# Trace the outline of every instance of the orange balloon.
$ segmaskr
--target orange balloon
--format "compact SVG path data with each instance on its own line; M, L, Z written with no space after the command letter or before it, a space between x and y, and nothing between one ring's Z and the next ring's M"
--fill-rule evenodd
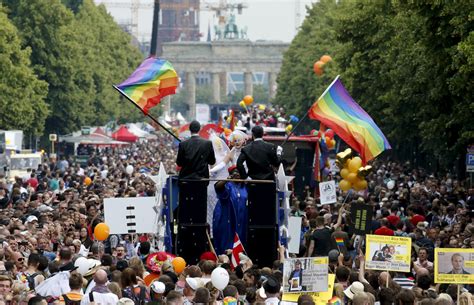
M181 257L177 257L172 260L172 264L176 273L180 273L185 270L186 264L185 260Z
M149 274L143 279L145 283L145 284L148 288L150 285L154 280L159 278L160 276L160 275L155 273L151 273Z
M99 223L94 229L94 235L97 240L102 241L106 240L108 237L110 233L110 229L108 225L104 223Z
M320 61L325 62L323 63L327 63L331 61L332 61L332 60L331 56L327 55L323 55L322 57L321 55Z
M313 69L316 75L320 76L322 75L324 71L323 72L323 67L325 63L321 61L318 61L314 63Z
M84 180L84 184L87 186L89 186L92 182L91 178L90 177L86 177Z
M243 99L244 102L247 106L252 104L254 100L252 96L250 95L246 95Z

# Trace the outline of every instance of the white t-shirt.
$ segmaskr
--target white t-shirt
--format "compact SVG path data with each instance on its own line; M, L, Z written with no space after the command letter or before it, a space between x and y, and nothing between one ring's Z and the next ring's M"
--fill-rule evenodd
M115 305L119 301L118 296L112 293L101 293L93 292L94 303L97 305ZM81 305L86 305L90 304L89 295L90 294L85 294L81 302Z

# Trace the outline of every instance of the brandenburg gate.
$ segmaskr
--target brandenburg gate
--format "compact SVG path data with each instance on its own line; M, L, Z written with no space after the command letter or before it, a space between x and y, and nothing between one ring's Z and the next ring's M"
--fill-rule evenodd
M262 41L252 42L248 40L215 40L217 41L205 42L186 41L163 43L162 58L170 61L178 73L185 76L185 86L187 93L190 112L188 117L195 118L196 91L196 74L199 72L211 73L211 85L213 89L213 98L212 103L220 103L221 87L227 84L227 74L230 72L242 72L244 76L244 90L245 94L252 95L253 89L253 78L252 73L257 72L263 72L268 73L269 91L270 97L274 97L276 88L276 78L282 64L283 54L290 44L276 41Z

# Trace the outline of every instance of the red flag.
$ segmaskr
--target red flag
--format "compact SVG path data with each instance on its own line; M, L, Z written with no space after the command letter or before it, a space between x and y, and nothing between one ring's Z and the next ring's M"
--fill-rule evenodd
M231 259L231 264L232 268L236 268L240 263L240 261L239 254L245 252L244 248L237 233L235 233L234 241Z

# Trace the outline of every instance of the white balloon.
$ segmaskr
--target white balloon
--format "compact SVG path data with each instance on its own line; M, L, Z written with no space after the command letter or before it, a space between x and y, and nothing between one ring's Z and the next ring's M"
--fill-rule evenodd
M387 182L387 187L390 191L391 190L395 187L395 181L393 180L391 180Z
M218 288L217 289L222 291L228 284L229 282L229 275L227 271L223 268L221 267L216 267L211 274L211 281L214 287Z
M127 165L126 169L126 173L130 175L133 173L134 169L135 168L131 165Z
M87 258L83 257L78 257L74 263L74 266L77 267L77 272L81 274L82 275L86 274L89 270L90 268L90 264Z

